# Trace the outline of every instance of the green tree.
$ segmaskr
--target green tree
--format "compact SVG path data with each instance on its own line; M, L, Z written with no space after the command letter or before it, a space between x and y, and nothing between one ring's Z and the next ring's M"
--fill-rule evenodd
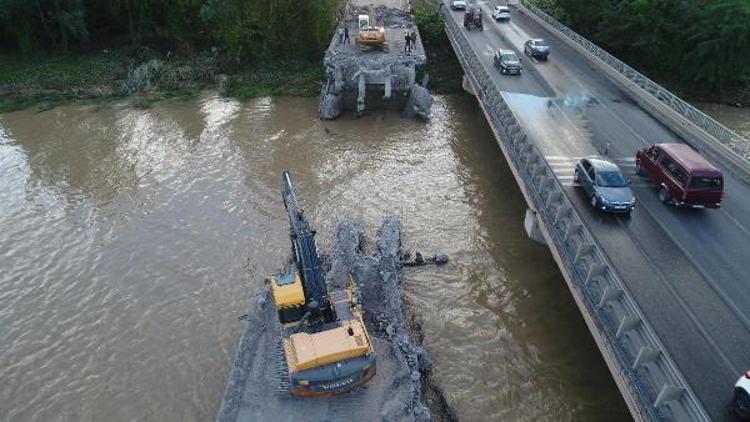
M589 0L585 1L577 0L554 0L563 12L564 23L583 35L590 36L593 34L596 27L602 19L603 14L611 5L611 0ZM557 14L560 14L558 10Z
M684 47L681 21L687 10L683 8L684 2L679 0L620 0L614 2L603 11L601 22L595 27L594 38L610 51L637 65L645 65L664 72L672 71L682 56Z
M37 10L35 6L39 7L39 2L22 0L0 0L0 31L8 39L19 49L23 52L27 53L33 50L38 45L39 41L36 35L35 28Z
M688 77L697 82L705 82L723 91L728 85L733 85L750 78L750 56L747 52L750 48L750 0L720 0L718 1L700 1L696 10L696 17L686 29L684 36L688 47L682 62Z
M317 57L328 43L335 23L339 2L335 0L300 1L294 0L206 0L201 8L200 15L217 40L223 42L237 60L258 58L266 56L279 57L300 57L308 58Z
M0 0L0 25L4 30L14 41L17 48L24 52L29 52L40 47L49 46L67 51L71 42L77 42L84 41L87 37L88 33L85 20L85 10L81 0Z

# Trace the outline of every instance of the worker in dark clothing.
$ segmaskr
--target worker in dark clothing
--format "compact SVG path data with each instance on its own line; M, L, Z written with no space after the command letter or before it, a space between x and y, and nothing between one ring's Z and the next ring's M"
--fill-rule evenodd
M413 31L411 32L410 41L410 49L414 49L416 45L417 36L415 31Z
M405 36L405 47L404 51L406 52L410 52L411 50L411 34L407 32L407 33Z
M340 27L338 31L338 44L342 44L344 39L344 29Z
M348 26L345 26L344 29L344 42L348 44L350 43L350 36Z

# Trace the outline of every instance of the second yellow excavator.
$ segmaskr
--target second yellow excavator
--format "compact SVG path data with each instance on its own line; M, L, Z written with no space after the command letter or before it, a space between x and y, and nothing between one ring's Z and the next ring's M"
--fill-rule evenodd
M358 36L357 41L361 49L369 47L373 47L383 49L386 47L385 30L384 26L376 26L373 20L374 15L370 9L368 14L362 14L358 15Z

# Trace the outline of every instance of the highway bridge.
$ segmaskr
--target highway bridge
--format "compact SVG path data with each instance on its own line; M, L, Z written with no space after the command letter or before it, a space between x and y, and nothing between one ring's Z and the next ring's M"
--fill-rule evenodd
M510 23L497 23L489 16L497 1L479 1L484 13L484 31L464 29L462 11L451 11L446 0L441 9L446 21L446 31L465 72L465 87L475 94L528 203L527 229L548 244L635 420L725 420L734 383L750 366L750 184L750 144L525 2L512 9ZM658 142L683 142L692 145L725 173L725 198L720 210L675 209L659 201L655 187L635 174L635 150ZM638 204L631 217L605 215L592 209L587 198L573 182L573 168L580 157L589 155L607 156L620 165L631 181ZM493 54L498 48L515 50L523 60L522 76L501 75L493 65ZM548 62L538 62L523 55L523 43L530 38L545 38L552 49Z

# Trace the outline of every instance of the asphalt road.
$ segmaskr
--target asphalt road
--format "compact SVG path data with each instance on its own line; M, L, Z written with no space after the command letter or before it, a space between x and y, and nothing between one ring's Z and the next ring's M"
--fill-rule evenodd
M654 142L685 142L631 101L578 53L522 13L512 11L511 23L497 23L490 16L490 11L498 2L480 2L485 12L485 31L472 30L468 35L469 41L529 135L534 138L565 187L566 192L613 264L713 420L723 420L734 383L750 366L750 187L738 180L723 163L713 162L723 171L725 179L725 197L722 208L717 210L674 209L658 201L655 186L634 174L635 151ZM631 217L604 215L592 209L582 190L571 181L577 159L588 154L604 155L608 143L608 154L632 181L638 204ZM522 76L501 75L493 66L492 54L498 48L515 50L523 60ZM545 38L552 48L548 62L539 62L523 55L523 43L530 38ZM451 12L457 22L462 25L463 12Z

